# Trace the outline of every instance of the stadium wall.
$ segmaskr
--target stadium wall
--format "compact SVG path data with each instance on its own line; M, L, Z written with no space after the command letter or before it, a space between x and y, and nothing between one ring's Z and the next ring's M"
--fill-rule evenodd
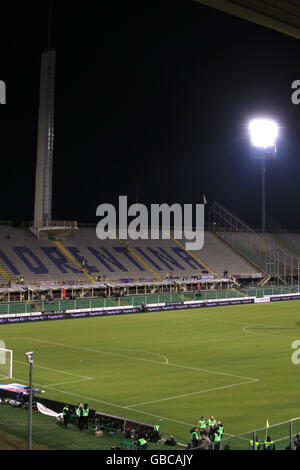
M0 316L0 324L9 324L31 322L83 318L88 318L114 315L118 315L154 312L195 308L201 308L250 304L265 302L272 302L292 300L296 300L300 299L300 293L294 294L286 294L270 296L262 298L250 297L235 298L203 301L169 302L162 304L150 304L146 306L145 311L137 307L120 307L116 308L112 307L100 309L86 309L59 311L52 313L39 312L19 314L8 314Z

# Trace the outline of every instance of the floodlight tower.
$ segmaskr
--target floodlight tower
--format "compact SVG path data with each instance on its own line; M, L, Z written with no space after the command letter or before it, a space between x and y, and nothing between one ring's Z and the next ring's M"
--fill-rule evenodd
M33 227L37 233L39 228L45 226L51 223L52 215L52 185L53 163L54 131L55 78L56 52L51 46L51 30L52 8L52 1L49 0L49 17L48 40L48 49L43 52L41 56L40 87L39 112L37 150L36 175L35 190L34 219Z
M41 62L41 76L40 99L38 134L37 161L36 170L35 208L34 213L34 227L37 228L48 224L52 218L52 182L53 160L54 128L54 100L55 78L55 51L54 49L43 52Z
M262 228L263 233L266 228L266 198L265 194L266 164L266 160L270 160L276 158L276 141L278 134L278 126L276 122L268 119L255 119L250 122L249 128L250 136L253 148L254 157L261 160L261 174L262 196L261 206Z
M39 110L37 148L35 191L34 216L33 224L30 228L31 232L38 238L47 238L58 235L63 238L68 238L70 231L79 229L76 221L54 221L52 218L52 191L53 169L54 135L55 88L56 58L56 50L51 45L51 38L52 0L49 0L49 22L48 49L43 52L41 56L40 85Z

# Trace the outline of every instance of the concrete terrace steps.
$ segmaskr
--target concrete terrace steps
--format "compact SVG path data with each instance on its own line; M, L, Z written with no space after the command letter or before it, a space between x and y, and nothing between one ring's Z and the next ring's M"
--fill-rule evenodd
M197 276L208 268L218 274L222 274L224 270L228 270L230 274L250 274L258 271L254 268L210 232L205 232L204 246L201 250L193 251L194 257L184 249L186 240L181 240L182 248L173 239L128 241L128 250L117 240L108 240L102 241L97 238L95 228L81 228L68 240L63 240L62 245L78 260L82 257L86 259L88 269L92 278L101 275L113 280L126 279L155 279L154 271L164 279L168 273L174 277L182 277ZM86 277L70 259L65 257L60 251L53 240L40 240L35 238L29 230L4 226L0 226L0 247L1 253L0 264L14 280L18 276L17 272L27 280L36 281L49 280L66 281L70 280L89 281ZM130 250L134 251L139 257L134 256Z
M0 227L0 249L13 265L15 269L11 269L1 257L0 263L11 276L14 280L21 275L26 279L34 280L38 281L42 278L46 280L54 279L61 280L67 280L69 278L69 272L65 273L61 272L42 249L42 247L52 250L56 249L52 240L37 240L29 231L22 229L17 229L6 227ZM77 280L83 280L84 276L73 266L72 279ZM24 256L29 264L24 263ZM5 238L9 233L10 239ZM15 252L17 248L18 253ZM34 257L31 256L33 252Z

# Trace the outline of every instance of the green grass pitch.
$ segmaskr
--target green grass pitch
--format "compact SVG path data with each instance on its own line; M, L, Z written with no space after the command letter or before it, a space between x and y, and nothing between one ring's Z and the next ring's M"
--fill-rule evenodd
M291 346L294 340L300 340L300 301L197 309L73 320L7 325L0 326L0 339L5 342L6 347L14 350L13 383L28 383L29 369L24 353L34 349L33 385L46 391L44 397L73 404L83 401L96 410L153 424L160 424L163 435L174 434L178 440L186 443L189 439L189 432L203 414L207 419L211 414L224 423L225 437L264 427L267 419L271 425L300 416L299 380L300 366L293 363L291 358L294 351Z

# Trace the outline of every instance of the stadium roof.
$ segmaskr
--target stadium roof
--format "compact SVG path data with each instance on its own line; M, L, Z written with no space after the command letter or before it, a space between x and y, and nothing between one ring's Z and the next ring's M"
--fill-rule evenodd
M194 0L200 3L209 6L230 14L271 29L300 40L300 0Z

